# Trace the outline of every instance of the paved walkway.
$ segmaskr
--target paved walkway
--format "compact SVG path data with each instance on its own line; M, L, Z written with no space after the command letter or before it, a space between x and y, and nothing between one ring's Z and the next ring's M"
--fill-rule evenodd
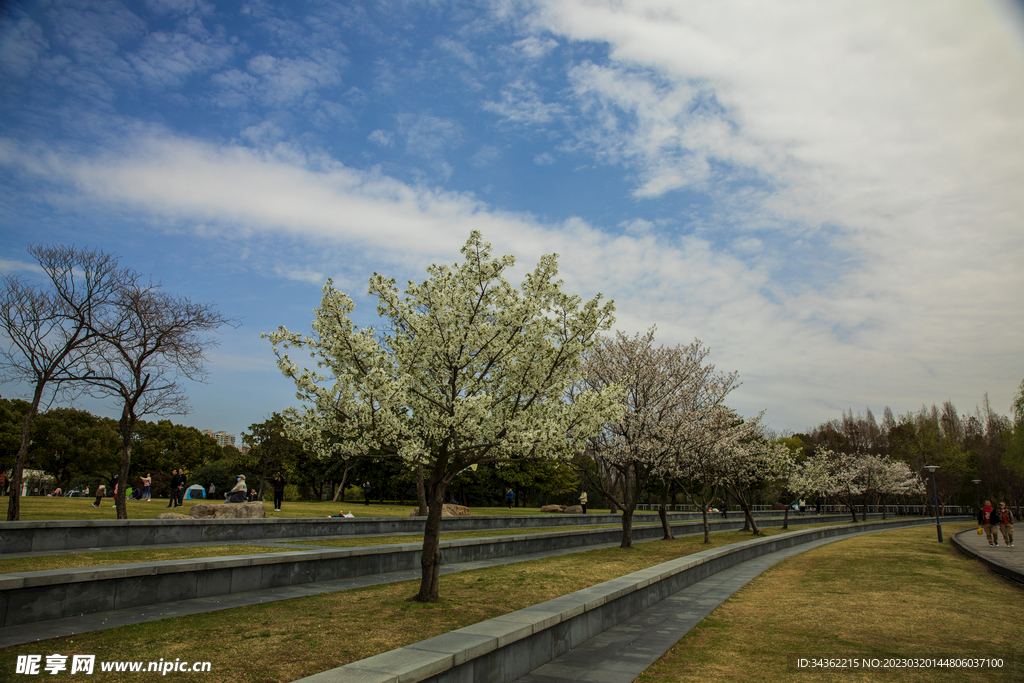
M957 533L957 540L972 552L989 562L1006 568L1020 576L1024 576L1024 538L1019 539L1015 538L1014 547L1007 547L1001 534L998 547L989 546L986 535L978 535L975 530ZM1021 522L1014 526L1024 528Z
M752 580L775 564L796 555L823 545L879 531L870 531L815 541L759 557L717 573L678 592L619 625L610 629L515 681L515 683L633 683L640 674L659 659L695 626L727 599Z

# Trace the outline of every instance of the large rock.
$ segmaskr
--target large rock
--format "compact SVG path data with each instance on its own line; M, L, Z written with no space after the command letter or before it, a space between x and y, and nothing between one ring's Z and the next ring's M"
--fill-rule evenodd
M564 510L564 506L558 505L546 505L541 507L540 511L547 513L559 513Z
M192 519L187 515L176 513L168 513L164 512L157 515L155 519Z
M580 505L575 505L571 506L565 508L562 512L568 514L583 514L583 509Z
M262 502L247 502L245 503L201 504L194 505L190 511L190 518L266 518L266 505Z
M467 516L471 515L469 508L460 505L444 504L442 507L442 517L463 516ZM409 516L414 517L419 516L419 509L413 509Z

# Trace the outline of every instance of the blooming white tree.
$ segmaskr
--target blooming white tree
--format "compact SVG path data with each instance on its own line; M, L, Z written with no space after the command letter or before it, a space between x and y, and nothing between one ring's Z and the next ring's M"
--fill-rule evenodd
M654 479L668 480L675 475L674 462L682 444L686 443L694 429L706 420L705 412L720 402L735 384L735 375L718 376L712 366L703 364L709 351L697 340L686 346L667 347L654 345L654 328L642 335L629 336L619 331L615 337L606 337L587 352L581 387L588 391L603 391L620 386L624 409L619 420L605 424L601 432L591 438L587 453L593 458L596 467L585 469L590 484L622 510L622 548L632 548L632 517L642 493ZM666 538L672 538L667 517L662 513L662 523Z
M737 421L724 433L720 447L723 453L721 480L740 505L753 534L760 535L760 531L752 514L753 494L763 486L779 482L792 472L794 459L792 451L785 445L768 438L762 420L763 412L749 420Z
M568 458L583 448L584 440L621 414L618 389L578 392L569 400L570 390L579 378L583 352L594 344L596 334L612 325L613 303L602 304L600 294L586 302L564 292L557 276L557 255L544 256L518 289L505 280L502 273L515 264L512 255L492 259L490 247L475 230L461 251L466 260L460 264L430 266L428 281L408 284L403 296L393 280L374 273L368 291L377 297L383 328L357 328L350 318L355 303L328 280L309 337L281 328L270 336L281 372L294 380L306 409L286 411L289 433L322 455L399 457L424 469L428 509L421 565L423 571L418 600L435 600L439 594L441 509L446 489L458 472L472 465L511 460ZM289 356L289 348L301 349L317 361L314 369L302 367Z

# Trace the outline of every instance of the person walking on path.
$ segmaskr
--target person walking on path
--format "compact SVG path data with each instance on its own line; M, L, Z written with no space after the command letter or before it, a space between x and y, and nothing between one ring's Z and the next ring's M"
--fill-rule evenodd
M148 474L144 477L140 477L140 480L143 486L142 497L142 501L149 502L151 499L151 488L152 478L150 474Z
M990 501L986 500L978 515L978 524L983 528L990 546L998 546L998 530L997 523L995 519L995 511Z
M368 480L363 483L362 488L364 495L364 504L368 506L370 505L371 484Z
M101 502L106 492L105 485L101 484L97 487L96 494L96 499L92 506L95 507L100 507Z
M1013 540L1013 527L1012 523L1014 520L1012 513L1006 506L1005 502L1000 502L998 508L994 514L995 519L999 526L999 530L1002 535L1004 542L1007 547L1014 547Z
M272 482L274 494L274 507L275 511L281 511L281 507L283 503L284 488L286 484L285 480L282 477L281 472L277 472L275 477Z
M721 515L723 519L727 519L728 510L727 501L723 498L720 502L720 507Z
M580 504L582 508L582 513L587 515L587 505L588 501L587 494L584 490L579 498Z
M512 489L508 488L506 492L506 498L508 509L512 510L514 499L514 493Z

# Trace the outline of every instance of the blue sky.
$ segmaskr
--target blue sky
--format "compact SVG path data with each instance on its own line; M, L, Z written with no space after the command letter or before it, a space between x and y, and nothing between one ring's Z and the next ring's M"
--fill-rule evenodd
M618 328L637 332L655 324L662 344L703 340L720 370L738 370L744 383L730 402L746 415L765 409L772 427L799 431L849 408L906 411L949 398L967 412L988 392L995 410L1005 413L1024 372L1024 190L1024 14L1014 2L784 3L566 0L525 2L246 2L49 0L6 4L0 34L0 270L32 276L25 249L29 243L69 243L105 249L177 293L213 302L244 325L222 331L207 384L188 386L194 412L177 421L235 433L294 402L292 386L277 372L268 343L258 336L281 325L304 331L327 276L357 300L357 323L374 323L365 280L373 271L419 280L430 262L453 262L471 229L480 229L498 251L517 255L519 275L544 253L558 252L568 289L588 296L600 291L618 303Z

